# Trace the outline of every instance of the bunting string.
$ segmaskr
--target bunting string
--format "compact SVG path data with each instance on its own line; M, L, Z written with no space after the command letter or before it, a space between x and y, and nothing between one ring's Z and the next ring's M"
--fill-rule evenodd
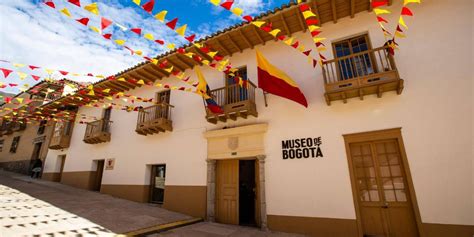
M266 21L254 21L254 17L250 15L245 15L243 9L236 7L232 7L235 1L231 0L226 0L221 3L221 0L209 0L213 5L221 7L235 15L242 18L243 20L248 22L254 25L259 29L269 34L278 41L280 41L293 48L298 50L308 58L308 61L312 63L314 68L318 61L310 55L312 50L307 48L305 45L294 37L288 37L282 34L282 30L278 28L274 28L271 23L267 23ZM312 22L312 20L306 20L307 24Z
M315 44L319 57L319 61L321 68L323 64L323 63L326 59L322 52L326 51L326 47L324 43L322 41L327 39L319 36L322 32L320 27L319 24L318 16L314 13L309 5L305 3L302 4L302 0L298 0L298 4L301 4L300 6L299 9L303 16L307 24L307 27L312 37L313 41ZM313 61L314 64L317 61ZM313 65L314 68L317 65Z

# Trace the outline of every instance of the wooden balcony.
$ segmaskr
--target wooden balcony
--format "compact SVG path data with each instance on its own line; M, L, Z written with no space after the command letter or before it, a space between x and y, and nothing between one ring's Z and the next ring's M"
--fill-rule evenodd
M85 134L83 142L90 144L96 144L105 142L109 142L111 138L110 130L110 126L112 122L113 121L105 120L101 119L93 122L87 123L86 131Z
M362 101L366 95L376 94L380 98L384 92L395 91L400 95L403 90L403 79L400 78L393 56L387 52L388 46L374 49L334 59L323 63L323 71L325 86L325 98L328 105L333 101L342 99L345 104L349 98L359 97Z
M58 121L55 125L54 132L53 130L53 135L50 142L49 148L55 150L64 149L69 147L72 133L72 128L73 122L69 121Z
M204 101L204 105L206 109L206 118L208 122L215 124L220 121L225 123L229 119L235 120L239 117L246 118L250 115L258 117L255 101L255 92L256 86L250 81L248 81L247 88L239 86L241 85L236 84L212 90L210 92L211 97L215 100L218 105L223 109L224 113L220 114L215 114L207 108L205 100Z
M172 131L171 109L175 107L165 103L160 104L154 105L140 110L138 113L136 132L141 135L149 135L161 132Z

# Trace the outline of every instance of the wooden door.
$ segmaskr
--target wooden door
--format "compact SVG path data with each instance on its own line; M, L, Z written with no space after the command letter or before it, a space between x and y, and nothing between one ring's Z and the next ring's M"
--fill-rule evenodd
M400 152L399 145L396 139L388 139L388 140L354 143L350 143L350 156L352 164L353 173L352 177L355 178L355 191L357 197L362 227L363 236L411 237L417 237L418 233L413 205L410 198L407 180L407 173L403 166L402 158Z
M65 163L66 155L62 155L58 157L59 159L60 165L61 163L60 168L60 170L58 180L58 182L61 182L63 172Z
M255 190L256 195L255 202L255 217L256 225L260 227L261 225L261 207L260 202L261 204L260 197L260 168L259 161L257 158L255 161L255 183L256 181Z
M151 176L150 195L150 202L153 203L162 204L164 201L165 184L166 170L166 165L153 165L152 168Z
M95 178L95 182L94 186L93 191L100 191L101 187L103 173L104 167L104 160L98 160L97 163L97 168Z
M217 161L216 170L216 220L221 223L239 225L239 212L238 214L239 206L239 160L224 160L222 161Z

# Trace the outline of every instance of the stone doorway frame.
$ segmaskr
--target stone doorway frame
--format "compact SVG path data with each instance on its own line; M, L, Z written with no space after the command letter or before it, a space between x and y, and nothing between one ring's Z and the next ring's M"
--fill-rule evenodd
M206 220L211 222L215 222L215 206L216 200L215 201L216 178L216 163L218 159L207 159L207 205ZM260 198L260 212L261 230L268 231L267 222L266 204L265 187L265 155L257 155L256 158L259 163L259 179L258 181L260 186L258 194Z

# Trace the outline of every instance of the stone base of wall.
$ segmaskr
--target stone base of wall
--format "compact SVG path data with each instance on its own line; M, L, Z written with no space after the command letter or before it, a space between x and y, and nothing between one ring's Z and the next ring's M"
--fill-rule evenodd
M270 230L277 231L302 234L310 236L321 237L325 237L329 236L334 237L357 237L358 234L357 229L357 223L355 219L341 219L327 218L307 217L289 216L271 215L267 216L268 227Z
M0 168L5 169L3 170L19 173L29 175L31 170L31 160L19 160L21 161L2 162L0 164Z

